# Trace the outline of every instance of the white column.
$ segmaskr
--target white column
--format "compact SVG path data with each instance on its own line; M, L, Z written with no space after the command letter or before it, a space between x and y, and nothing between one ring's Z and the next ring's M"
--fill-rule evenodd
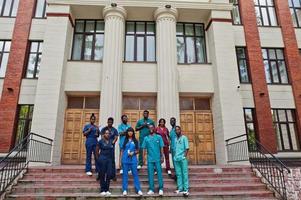
M156 23L157 31L156 35L157 51L157 61L158 83L157 110L158 114L158 118L165 118L168 122L171 117L176 117L178 122L180 121L179 112L179 96L178 81L177 58L176 35L176 22L178 15L178 11L174 8L168 8L158 8L155 12ZM169 125L169 123L166 124Z
M213 21L208 30L209 50L212 62L214 83L214 94L212 102L214 129L216 156L217 164L227 164L227 157L225 145L225 140L232 137L240 135L245 133L243 112L243 108L238 86L240 85L236 58L234 36L232 24L231 22L217 22ZM225 14L224 12L212 11L212 17L217 15L218 16ZM223 18L230 19L230 13Z
M70 10L70 6L54 5L49 5L48 13L55 13L58 15L48 16L47 18L45 36L44 34L43 49L39 77L37 85L32 126L32 132L48 137L54 140L54 145L52 155L52 164L60 164L61 158L61 149L63 137L64 121L64 116L67 102L64 90L64 85L67 60L69 56L69 52L71 48L72 32L73 32L72 25L68 17ZM62 17L59 13L66 15Z
M121 114L122 110L122 67L124 47L126 10L122 7L113 7L109 6L104 8L105 29L104 40L104 53L103 62L102 81L100 109L100 121L101 125L106 125L108 117L114 117L114 126L117 127L120 121ZM117 167L119 163L119 145L116 145L115 155L116 165Z

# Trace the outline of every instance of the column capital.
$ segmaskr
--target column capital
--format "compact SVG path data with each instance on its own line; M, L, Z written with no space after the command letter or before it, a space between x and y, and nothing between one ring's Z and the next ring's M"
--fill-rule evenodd
M154 16L157 21L163 18L168 18L172 19L176 21L178 17L178 12L176 8L170 7L172 8L161 7L159 8L155 11Z
M111 6L106 6L103 11L103 15L106 20L109 17L119 17L123 19L125 19L127 16L127 12L125 8L120 6L113 7L110 5Z

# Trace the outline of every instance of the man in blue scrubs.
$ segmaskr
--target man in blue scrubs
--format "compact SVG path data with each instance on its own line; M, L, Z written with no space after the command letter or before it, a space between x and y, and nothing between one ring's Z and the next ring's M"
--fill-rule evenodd
M122 163L121 163L122 161L121 156L123 145L124 142L127 129L131 127L130 126L127 122L128 122L128 118L127 115L122 115L121 119L122 121L122 123L118 126L119 140L120 154L119 167L120 165L120 174L123 174Z
M172 160L174 168L175 168L174 158L175 152L175 141L177 136L176 135L175 126L176 128L176 119L177 118L174 117L170 118L170 124L172 128L171 127L170 134L170 152L172 156ZM176 179L176 176L172 177L175 179Z
M153 195L154 193L154 168L156 168L158 178L159 188L159 195L162 196L163 194L163 180L161 163L164 162L164 156L163 149L164 145L163 140L161 136L156 134L154 125L150 124L152 125L149 125L150 135L146 136L142 144L142 149L145 149L147 154L147 166L149 185L149 190L147 194L149 195Z

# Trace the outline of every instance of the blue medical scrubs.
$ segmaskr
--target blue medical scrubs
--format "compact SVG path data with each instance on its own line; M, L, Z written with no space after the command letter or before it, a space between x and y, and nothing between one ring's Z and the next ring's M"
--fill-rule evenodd
M100 154L98 158L98 163L100 182L100 192L107 192L109 191L110 183L110 179L114 178L113 177L113 167L114 147L113 140L110 139L108 143L103 139L101 139L98 143L100 151Z
M126 132L128 128L132 127L128 124L121 123L118 127L119 140L119 144L120 150L122 149L125 138L125 136L121 136L120 134Z
M131 169L134 180L134 185L136 192L141 191L140 181L139 180L137 168L137 155L135 154L131 157L127 154L130 152L134 152L137 150L139 150L139 147L136 148L135 143L131 140L129 140L126 145L122 148L123 155L122 156L123 173L123 177L122 184L123 191L127 191L128 189L128 171Z
M171 149L172 158L173 166L175 167L174 159L175 153L175 144L177 136L176 134L175 127L173 127L170 132L170 151Z
M94 155L96 170L96 172L98 172L98 168L96 162L96 149L98 133L98 128L94 125L90 124L86 124L83 129L83 133L87 131L90 127L92 128L91 132L86 135L86 140L85 144L86 148L86 164L85 171L88 172L92 172L92 163L91 165L92 152Z

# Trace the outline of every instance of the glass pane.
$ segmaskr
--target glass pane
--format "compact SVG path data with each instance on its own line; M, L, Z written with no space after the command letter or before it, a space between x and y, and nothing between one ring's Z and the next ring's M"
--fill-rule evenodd
M196 24L198 25L195 25L196 36L204 36L204 30L202 25Z
M275 49L270 49L268 50L269 54L269 58L272 59L276 59L276 54Z
M301 1L299 0L292 0L294 5L294 7L301 7ZM291 3L290 4L291 6Z
M144 37L137 37L137 61L144 61Z
M1 17L2 8L4 1L5 0L0 0L0 15Z
M24 120L19 120L18 123L16 137L15 145L16 143L16 145L20 143L24 136L25 129L26 123L26 121Z
M298 27L297 17L295 13L294 9L291 8L290 11L293 22L294 27Z
M284 59L283 52L283 50L281 49L277 49L276 51L277 55L277 59Z
M44 17L44 12L43 14L44 8L44 6L45 0L37 0L36 7L35 17L40 18Z
M95 21L86 21L85 33L86 32L94 32L95 30Z
M267 0L267 4L265 5L272 6L274 5L274 3L273 1L275 0Z
M82 109L83 107L84 98L82 97L69 97L68 100L68 108L75 108Z
M278 61L279 70L281 79L281 83L286 84L288 83L288 77L286 69L285 62L283 61Z
M268 59L268 50L266 49L262 49L262 55L264 59Z
M196 42L197 54L197 62L200 63L205 63L206 61L206 57L205 42L203 38L196 38Z
M284 147L284 150L290 150L291 148L290 149L289 138L288 134L287 125L285 124L280 124L282 135Z
M184 38L182 37L177 37L177 55L178 63L184 63L185 61L185 47Z
M283 150L282 146L281 135L279 128L279 125L277 124L274 125L276 131L277 141L277 146L278 150L281 150L279 151Z
M37 60L37 54L33 53L29 55L29 58L27 68L26 78L34 78L34 72Z
M295 121L294 118L294 111L292 110L286 110L288 119L288 122L294 122Z
M104 35L102 34L96 34L95 37L95 45L94 60L101 60L103 59L103 55L104 39Z
M85 100L85 108L88 109L99 109L100 107L100 97L86 97Z
M147 34L155 34L155 23L147 23Z
M183 24L178 23L176 26L176 29L177 35L184 35L184 33Z
M83 20L79 21L80 20L76 21L76 32L84 32L84 21Z
M86 35L85 38L85 45L84 56L84 60L90 60L92 59L92 55L93 41L93 35Z
M193 37L187 37L186 40L186 46L187 44L186 51L187 59L187 63L194 63L196 62L195 58L196 60L195 53L195 42Z
M271 111L273 122L277 122L278 120L277 114L277 110L273 110L273 108Z
M189 98L180 98L180 110L194 110L193 101L193 99Z
M296 12L298 24L298 27L301 27L301 9L297 9Z
M241 82L249 82L248 73L247 67L246 60L239 60L239 66L240 74Z
M155 45L155 36L147 36L147 61L155 61L155 50L156 52Z
M140 110L155 110L156 108L156 98L152 97L141 97L140 100Z
M35 78L38 78L39 76L40 69L41 65L41 62L42 54L39 54L38 57L38 61L37 65Z
M74 38L73 51L73 57L72 55L73 60L81 60L82 48L83 39L83 35L79 34L76 34Z
M134 29L135 25L134 27L135 23L133 22L127 22L127 28L126 26L127 32L127 34L134 34Z
M12 10L11 16L15 17L17 14L18 7L19 3L19 0L15 0L14 3Z
M32 119L33 114L34 106L29 106L29 113L28 118L31 119Z
M237 56L239 58L245 58L245 49L243 48L236 48Z
M139 98L135 97L124 97L123 100L123 109L132 109L139 110Z
M291 138L293 149L293 150L297 150L299 149L298 146L298 142L296 134L296 129L295 124L290 123L289 126Z
M279 76L278 77L277 63L275 61L271 61L270 65L271 63L271 66L273 79L273 83L280 83Z
M136 25L136 34L145 34L145 23L143 22L137 22Z
M233 11L232 9L233 23L237 25L240 24L241 24L240 16L239 7L240 6L234 6Z
M128 61L134 61L134 36L126 36L126 53L125 53L126 55L125 58L126 56L125 60Z
M195 110L210 110L210 103L209 99L195 99Z
M256 136L255 132L254 123L247 123L246 125L248 137L248 140L249 144L253 146L255 143L256 145L255 139L256 141Z
M97 21L96 28L96 32L103 33L104 33L104 22L102 21Z
M28 115L29 111L29 106L27 105L22 105L24 106L20 106L19 114L19 118L26 119Z
M32 41L31 46L30 52L33 53L39 52L38 51L38 47L39 43L37 42L33 42Z
M261 8L262 15L263 25L265 26L269 26L270 24L268 18L267 8L263 7L265 8Z
M272 83L270 72L269 65L268 61L264 61L265 70L265 74L267 83Z
M244 109L245 117L246 122L253 122L253 118L252 109Z
M189 36L193 36L194 35L194 31L193 24L185 24L185 35Z
M257 25L261 26L262 25L262 21L260 13L260 11L259 7L255 7L256 16L257 20Z
M275 9L274 7L269 7L268 10L269 8L269 13L271 24L269 25L273 26L277 26L277 19Z
M286 114L285 110L278 110L278 115L280 123L281 122L286 122L287 121L286 118Z
M2 59L0 69L0 77L3 77L1 78L5 77L6 70L8 62L9 54L10 53L6 53L2 54ZM0 60L1 58L1 53L0 55Z
M4 13L3 11L3 16L10 16L10 12L12 1L13 0L6 0L5 2Z
M0 53L3 49L4 41L0 41ZM0 7L0 9L1 9L1 8Z

